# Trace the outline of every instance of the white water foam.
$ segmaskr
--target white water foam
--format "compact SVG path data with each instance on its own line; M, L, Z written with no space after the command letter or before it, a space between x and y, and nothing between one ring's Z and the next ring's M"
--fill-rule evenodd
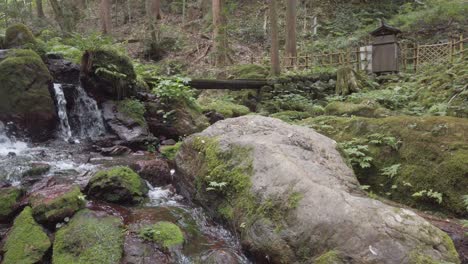
M59 118L60 128L60 136L66 141L68 141L72 136L71 128L70 127L67 113L66 108L67 103L61 84L54 83L54 88L55 96L57 104L57 110Z

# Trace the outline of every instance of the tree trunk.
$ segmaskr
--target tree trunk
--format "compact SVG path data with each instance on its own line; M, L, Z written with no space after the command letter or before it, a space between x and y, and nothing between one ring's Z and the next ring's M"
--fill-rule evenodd
M104 34L110 34L111 32L112 27L111 18L111 0L101 0L100 5L101 26L101 27L103 35Z
M280 68L279 49L278 32L278 28L276 0L269 0L269 10L271 34L271 48L270 52L271 58L271 73L276 76L280 74L281 69Z
M297 57L296 38L296 34L297 12L297 0L288 0L287 4L286 17L286 55L287 57L291 57L290 62L291 66L295 64L295 58Z
M215 61L215 65L221 67L225 66L228 61L228 48L226 26L226 20L224 8L224 0L212 0L213 25L213 37L214 41Z
M60 4L59 4L57 0L49 0L49 2L53 10L55 17L56 20L60 27L62 31L67 32L71 31L70 30L67 23L66 23L62 8Z
M152 0L151 11L151 13L154 19L157 20L161 19L161 14L160 9L161 3L160 5L160 0Z
M361 76L355 71L352 68L348 67L344 67L339 69L338 69L337 73L336 94L339 95L345 96L350 94L354 92L358 92L360 89L361 83L360 78L361 80Z
M37 15L39 18L43 18L45 17L43 9L43 5L42 0L36 0L36 3Z

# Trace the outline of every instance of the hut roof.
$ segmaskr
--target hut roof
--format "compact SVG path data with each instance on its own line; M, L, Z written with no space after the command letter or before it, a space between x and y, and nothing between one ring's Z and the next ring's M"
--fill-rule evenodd
M398 29L387 24L383 21L381 22L381 26L370 33L373 36L378 36L396 34L401 33L401 30Z

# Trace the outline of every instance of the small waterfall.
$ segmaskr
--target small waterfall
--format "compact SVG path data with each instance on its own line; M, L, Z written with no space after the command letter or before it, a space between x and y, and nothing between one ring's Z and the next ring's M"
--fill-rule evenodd
M102 115L96 101L92 98L88 96L86 92L81 85L80 85L75 88L77 93L75 98L74 107L71 114L75 117L78 122L78 127L76 133L78 137L83 138L95 138L104 134L105 132L105 128Z
M68 119L66 108L67 103L63 92L62 85L60 84L54 83L54 88L55 96L57 104L58 114L60 121L60 133L62 138L66 141L68 141L72 136L71 130Z

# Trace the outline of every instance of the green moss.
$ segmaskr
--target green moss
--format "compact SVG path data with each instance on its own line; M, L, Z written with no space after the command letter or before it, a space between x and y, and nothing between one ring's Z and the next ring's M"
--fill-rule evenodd
M153 241L166 248L170 248L176 246L182 245L184 241L184 236L180 228L176 225L172 223L164 221L162 221L150 226L141 229L139 235L144 239L148 240Z
M84 208L86 203L83 195L80 190L81 189L77 186L71 188L68 192L51 200L46 197L41 196L37 197L33 195L30 200L32 206L33 214L36 220L40 222L58 222L62 220L66 217L70 217L76 212Z
M34 36L29 28L23 24L16 24L7 28L7 29L5 33L5 41L4 43L6 48L12 48L21 46L25 44L35 44L36 42Z
M225 117L228 118L233 117L237 117L249 114L250 112L249 108L243 105L240 105L233 102L229 100L215 99L214 99L210 102L206 104L202 104L202 108L204 112L209 111L214 111L221 114Z
M357 104L342 102L332 102L325 107L325 114L329 115L344 116L351 116L353 115L367 117L380 117L387 116L391 113L377 105L369 104Z
M34 220L32 216L32 211L30 207L26 207L20 215L15 219L13 227L9 233L3 249L5 251L4 258L2 263L6 264L29 263L31 264L40 262L48 249L50 248L51 243L46 233L42 229Z
M255 64L245 64L243 65L237 65L232 67L229 71L230 74L236 79L265 79L269 74L269 69L263 66Z
M48 86L52 79L46 66L38 55L34 51L28 50L9 50L6 58L0 61L0 93L0 113L14 114L35 113L55 113L55 109L54 104L49 92Z
M182 142L179 142L172 146L162 146L160 150L161 151L161 155L167 159L172 160L174 160L177 153L182 145Z
M443 117L418 117L397 116L377 119L356 117L351 118L327 117L312 118L301 121L302 125L310 126L340 142L347 142L355 138L365 141L369 146L369 152L373 160L370 168L364 169L354 168L358 178L362 184L370 185L373 192L403 203L423 209L437 210L453 214L463 215L467 214L462 197L467 192L464 186L468 186L468 178L466 173L468 169L468 148L464 134L468 129L468 120L463 118ZM442 194L442 201L440 205L435 199L420 199L411 195L424 190L432 190ZM372 135L381 135L385 137L392 137L401 142L395 146L384 144L372 144L370 139ZM382 169L396 164L401 164L397 174L391 177L382 174Z
M341 257L340 256L339 252L332 250L333 251L329 251L323 254L314 260L313 264L343 264L345 263Z
M23 177L29 177L40 176L46 174L50 169L50 165L46 164L40 164L38 165L33 165L33 167L23 173Z
M98 263L119 263L123 252L122 248L123 244L124 233L121 228L122 223L119 218L111 216L103 216L88 210L82 210L73 217L68 225L60 229L56 234L53 250L52 264L64 264L75 263L79 264Z
M133 202L139 202L146 194L148 190L145 184L138 174L128 167L119 166L106 170L101 171L95 174L91 179L88 185L88 194L92 195L110 202L125 202L129 200Z
M6 220L14 211L15 210L15 206L19 201L23 194L23 191L20 189L12 187L8 188L4 188L0 189L0 219Z
M117 102L118 110L120 112L126 115L136 121L139 125L143 127L147 127L147 124L144 115L146 111L144 104L139 101L135 99L125 99L125 100Z
M280 112L270 115L270 117L277 118L283 121L290 123L292 123L296 121L308 118L312 116L310 113L297 111L282 111L284 112Z

